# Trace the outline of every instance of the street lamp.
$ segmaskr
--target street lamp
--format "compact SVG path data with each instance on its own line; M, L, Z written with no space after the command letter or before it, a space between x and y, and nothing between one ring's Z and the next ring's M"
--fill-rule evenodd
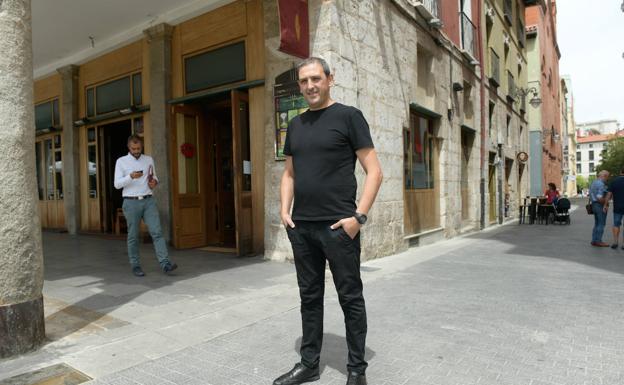
M527 95L531 94L533 95L529 102L529 103L532 107L537 108L541 105L542 101L540 97L538 95L538 90L534 87L533 87L526 89L519 87L516 91L516 97L520 97L524 99Z

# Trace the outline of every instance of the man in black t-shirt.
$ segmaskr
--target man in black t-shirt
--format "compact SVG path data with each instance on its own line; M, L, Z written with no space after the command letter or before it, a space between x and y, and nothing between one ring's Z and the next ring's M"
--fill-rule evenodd
M622 169L619 176L614 179L609 185L605 201L604 212L607 213L610 199L613 198L613 226L612 231L614 240L610 248L616 249L618 246L620 229L624 215L624 169ZM624 243L622 247L624 250Z
M294 118L289 125L284 148L286 163L280 186L281 207L280 214L292 246L300 292L303 335L300 348L301 360L295 367L275 380L273 385L293 385L317 380L319 376L319 362L323 333L323 304L326 260L329 264L344 315L348 350L348 372L347 385L366 385L365 341L367 330L366 314L360 270L360 228L367 220L367 214L373 203L382 180L382 174L366 120L358 109L338 103L331 99L330 88L333 84L333 77L326 62L319 58L308 58L298 66L299 88L309 105L309 110ZM357 159L366 173L363 193L356 204L357 184L354 173Z

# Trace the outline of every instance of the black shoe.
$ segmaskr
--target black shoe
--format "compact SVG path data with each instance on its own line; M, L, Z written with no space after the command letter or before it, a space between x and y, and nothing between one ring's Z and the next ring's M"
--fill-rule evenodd
M347 381L346 385L367 385L366 375L362 373L353 372L349 372L347 377Z
M611 245L612 250L613 249L617 249L618 248L618 244L616 243L615 243Z
M274 380L273 385L295 385L318 380L320 378L318 366L316 369L311 369L307 367L300 363L297 363L293 369Z
M162 269L163 271L163 273L168 274L177 269L178 268L177 264L168 262Z
M141 268L140 266L136 266L132 268L132 272L135 276L140 277L146 276L145 275L145 274Z

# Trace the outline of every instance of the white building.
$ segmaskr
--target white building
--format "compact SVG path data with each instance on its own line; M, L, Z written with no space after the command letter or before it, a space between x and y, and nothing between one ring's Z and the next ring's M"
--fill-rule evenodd
M610 134L612 135L596 135L577 138L576 151L576 171L577 175L581 175L587 179L592 175L595 176L597 171L596 168L602 161L603 152L606 150L606 146L609 140L613 139L616 135ZM620 136L624 133L620 132L616 136Z
M576 123L577 137L583 137L588 136L593 134L591 133L605 135L614 134L620 130L620 124L617 120L613 119L606 119L597 121L581 123Z

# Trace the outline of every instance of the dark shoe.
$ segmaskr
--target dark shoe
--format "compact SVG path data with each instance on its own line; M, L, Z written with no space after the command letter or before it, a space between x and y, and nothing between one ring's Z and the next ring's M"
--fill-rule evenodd
M347 381L346 385L367 385L366 375L361 373L351 372L349 372L347 377Z
M616 243L615 243L611 245L611 248L615 250L616 249L618 248L618 244Z
M295 385L318 380L320 377L318 368L314 369L309 368L298 362L293 369L274 380L273 385Z
M177 269L178 268L177 264L174 263L172 264L168 262L162 269L163 271L163 273L168 274Z
M135 276L140 277L146 276L145 275L145 274L141 268L140 266L136 266L132 268L132 272Z
M597 247L609 247L609 244L602 242L592 242L591 245Z

